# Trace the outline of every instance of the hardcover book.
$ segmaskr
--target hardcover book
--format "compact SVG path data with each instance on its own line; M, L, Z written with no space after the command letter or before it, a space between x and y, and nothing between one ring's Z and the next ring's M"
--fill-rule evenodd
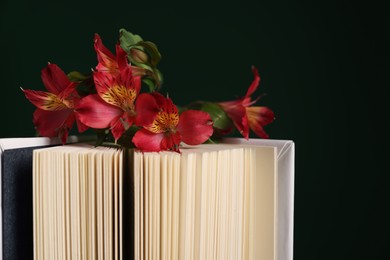
M11 248L8 239L2 241L4 259L183 259L267 259L292 260L293 219L294 143L290 141L266 140L250 140L231 138L224 139L223 144L213 145L188 146L181 149L181 153L168 152L144 153L84 145L62 146L35 150L38 146L49 145L47 138L35 138L31 143L14 140L2 141L2 211L3 235L8 238L11 232L16 237ZM4 182L5 177L17 173L17 165L21 165L21 159L7 155L11 150L25 159L28 166L23 177L18 178L19 184ZM24 188L18 190L30 204L26 205L7 196L9 187L24 183ZM33 146L24 153L10 148ZM11 209L19 214L19 218L7 213ZM22 236L17 230L30 231Z

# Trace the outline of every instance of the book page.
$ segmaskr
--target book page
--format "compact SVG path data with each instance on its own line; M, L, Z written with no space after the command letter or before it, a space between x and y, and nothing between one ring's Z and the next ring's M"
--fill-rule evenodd
M73 145L41 149L34 151L33 180L33 195L34 259L38 260L45 259L102 259L115 260L120 259L120 248L121 244L120 237L120 188L123 162L122 157L122 151L110 148L94 148L84 145Z
M275 242L276 226L276 189L277 185L276 156L276 149L271 147L265 147L261 148L255 148L250 151L251 155L251 160L255 161L254 167L250 171L252 178L251 186L253 191L251 201L251 217L254 220L250 222L250 237L251 239L250 248L251 254L253 251L253 259L276 259L276 246Z
M134 159L134 167L133 165L134 173L134 216L134 232L135 230L134 239L134 253L135 251L134 259L136 260L143 259L144 253L143 255L144 249L143 251L144 245L144 233L142 232L144 229L144 223L143 219L144 215L143 182L143 158L142 154L138 153L134 153L133 157Z
M123 193L123 169L122 151L111 148L76 145L51 148L39 150L34 158L34 258L39 259L122 259L123 248L130 246L123 243L123 225L132 220L134 241L134 259L276 259L276 217L277 213L276 200L277 188L276 150L272 147L213 145L203 145L196 148L190 147L184 148L180 154L171 152L153 153L130 153L132 166L130 171L133 187L126 191L133 193L134 218L123 219L123 197L131 195Z

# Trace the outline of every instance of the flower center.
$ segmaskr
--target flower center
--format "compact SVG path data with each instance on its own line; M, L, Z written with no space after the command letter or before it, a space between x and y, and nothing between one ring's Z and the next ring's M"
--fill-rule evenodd
M134 102L136 98L137 92L133 89L129 89L122 85L116 85L107 89L107 90L102 96L104 100L108 103L116 106L121 108L130 115L134 116L135 114L135 109Z
M57 95L50 93L46 93L47 97L43 100L42 109L50 111L54 111L61 110L68 108L69 108L70 103L67 103L65 99L61 99L57 97ZM73 106L73 101L72 104Z
M164 111L160 111L157 116L156 118L151 125L151 126L145 128L154 133L160 133L164 132L169 133L176 133L176 128L177 126L179 121L179 117L178 113L168 113Z
M74 107L74 100L72 99L63 99L62 102L67 108L73 109Z

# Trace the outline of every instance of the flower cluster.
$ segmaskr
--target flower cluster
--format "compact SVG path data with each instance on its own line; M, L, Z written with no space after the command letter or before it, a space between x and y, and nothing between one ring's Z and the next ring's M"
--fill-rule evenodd
M251 96L258 87L260 80L257 70L253 68L254 79L245 96L237 100L221 102L207 102L199 101L179 109L169 97L163 95L159 92L162 82L162 76L157 67L161 56L155 44L125 30L121 28L119 42L116 46L115 56L103 43L99 35L95 35L94 47L97 54L98 63L90 75L85 75L75 71L66 75L57 65L49 63L42 71L41 78L48 92L22 89L27 99L37 107L33 116L33 122L40 135L50 137L60 137L64 144L75 121L80 134L90 127L97 132L99 144L111 138L124 146L134 146L142 151L160 151L169 150L178 151L182 142L191 145L201 144L213 137L217 138L231 132L235 126L245 138L249 138L249 129L262 138L269 138L262 127L274 121L274 113L268 108L264 107L252 106L258 99L251 101ZM148 91L141 91L142 87L147 85Z

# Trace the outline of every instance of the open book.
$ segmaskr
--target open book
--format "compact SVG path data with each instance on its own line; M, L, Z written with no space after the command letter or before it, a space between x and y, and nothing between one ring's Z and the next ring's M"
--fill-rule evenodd
M278 216L282 201L277 187L287 180L279 180L277 147L239 144L220 144L181 148L181 154L171 152L151 153L129 152L126 156L122 150L104 147L93 148L87 145L64 146L35 150L34 155L33 186L34 220L34 259L116 259L203 259L287 259L278 255L284 253L280 249L285 242L286 230L280 231L279 220L283 223L284 219ZM288 147L281 148L279 156L284 156ZM130 214L123 213L128 208L133 209ZM283 197L283 201L293 199ZM226 141L235 142L234 138Z
M290 141L259 140L225 139L224 143L235 143L235 145L205 145L181 148L181 154L171 152L153 153L143 153L83 145L64 146L35 150L34 155L33 192L33 239L35 259L266 259L291 260L292 256L294 144Z

